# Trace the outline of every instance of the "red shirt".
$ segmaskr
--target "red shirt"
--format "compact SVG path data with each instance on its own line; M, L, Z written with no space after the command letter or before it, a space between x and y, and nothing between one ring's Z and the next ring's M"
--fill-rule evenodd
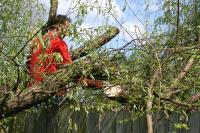
M39 82L43 80L43 75L46 73L53 73L57 71L57 69L58 63L56 62L54 54L57 53L61 55L62 59L61 65L62 64L71 64L72 62L68 49L67 45L62 39L57 32L53 31L51 31L44 35L44 36L42 40L41 40L38 38L36 38L33 42L33 44L30 58L27 64L28 64L29 73L30 73L34 80L34 82Z

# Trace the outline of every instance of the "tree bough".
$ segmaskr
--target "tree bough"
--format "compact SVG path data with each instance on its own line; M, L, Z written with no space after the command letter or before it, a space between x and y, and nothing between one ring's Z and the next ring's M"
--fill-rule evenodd
M49 83L47 82L46 81L44 85L35 85L28 89L30 90L27 91L17 92L13 95L10 95L10 96L0 108L0 120L4 118L8 117L17 113L24 110L34 106L39 103L46 101L56 94L56 92L63 91L64 84L62 82L62 78L66 78L65 76L63 77L58 78L58 79L54 77L58 77L60 74L61 71L63 75L64 74L67 74L68 70L67 68L62 68L64 69L59 70L59 72L54 75L51 75L47 80L52 82L56 80L56 86L48 86L48 90L45 89L45 84L47 85ZM72 55L73 55L73 60L75 60L88 54L93 51L97 50L97 49L105 44L113 38L118 34L119 34L119 29L115 27L111 27L110 29L100 36L95 37L93 40L87 42L84 46L87 46L87 48L85 47L78 48ZM74 67L73 66L74 63L73 62L70 66ZM58 86L61 89L57 89ZM4 95L6 94L1 94Z

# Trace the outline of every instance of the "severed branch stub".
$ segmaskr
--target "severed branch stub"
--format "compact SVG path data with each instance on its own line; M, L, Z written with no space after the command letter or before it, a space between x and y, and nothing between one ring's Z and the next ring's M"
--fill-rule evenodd
M41 85L35 85L28 90L30 91L15 92L17 93L10 97L9 98L1 107L0 110L0 120L4 118L8 117L17 113L24 110L34 106L39 103L47 101L49 99L57 93L55 92L63 91L62 86L62 84L64 88L64 86L61 78L55 80L56 82L56 86L50 85L47 89L51 91L45 91L45 86ZM87 48L82 47L77 50L74 50L77 52L73 52L73 58L74 60L78 58L86 55L93 51L97 50L97 49L105 44L113 38L119 33L119 29L115 27L110 28L110 29L100 36L95 37L93 40L87 42L85 45L87 45ZM57 74L50 76L50 78L49 80L53 82L54 80L54 77L59 76L59 73L55 73ZM61 70L63 74L68 72L68 70L67 69L63 69ZM55 89L59 86L62 89ZM72 65L74 64L73 62ZM52 77L52 81L51 79Z

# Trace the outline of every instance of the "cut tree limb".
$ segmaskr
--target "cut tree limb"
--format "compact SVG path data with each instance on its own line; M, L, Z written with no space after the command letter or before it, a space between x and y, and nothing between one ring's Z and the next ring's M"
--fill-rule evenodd
M82 57L86 55L96 49L100 47L108 42L119 33L119 29L115 27L111 27L110 29L103 34L98 38L96 38L91 41L86 42L84 46L86 47L81 47L75 50L74 51L73 53L72 51L72 60L76 60L77 58Z
M59 72L54 75L52 75L47 79L43 85L36 85L31 87L28 92L26 91L18 92L15 94L10 96L8 100L0 107L0 120L4 118L8 117L21 111L29 108L39 103L46 101L50 98L56 94L56 92L63 91L63 86L64 88L63 82L63 78L69 78L70 76L66 74L68 73L68 69L66 67L65 69L61 69ZM88 52L94 51L105 44L113 38L119 33L119 29L115 27L111 27L109 30L100 36L95 37L94 40L90 41L86 43L87 47L88 48L81 48L77 50L74 53L73 59L75 60L79 57L85 56L86 55L90 53ZM69 67L75 67L73 68L69 68L75 70L76 64L75 66L73 62L72 65L68 66ZM55 84L51 85L48 85L50 82ZM48 86L48 90L44 88ZM55 89L57 88L62 88L60 89ZM54 78L57 77L59 78Z

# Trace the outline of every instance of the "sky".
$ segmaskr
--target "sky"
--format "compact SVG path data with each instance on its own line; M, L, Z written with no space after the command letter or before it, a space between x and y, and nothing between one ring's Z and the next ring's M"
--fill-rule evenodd
M112 7L111 9L111 13L114 14L114 17L110 15L104 15L98 14L98 10L94 10L89 12L81 26L81 28L84 28L97 27L101 25L105 25L105 23L110 25L117 26L120 30L121 31L119 35L110 42L104 47L111 48L118 48L122 46L133 39L134 39L141 34L146 33L144 32L150 29L146 27L147 23L151 25L154 19L159 15L159 11L161 7L163 0L111 0ZM58 0L58 7L57 14L66 14L71 6L72 6L76 5L78 0ZM81 2L89 6L94 6L98 8L99 7L102 9L108 9L109 6L105 4L108 3L108 0L81 0ZM47 13L50 7L50 0L39 0L45 7L47 11ZM72 22L73 22L75 15L71 14ZM67 39L66 39L67 43L72 43ZM137 26L139 30L136 30L135 26Z

